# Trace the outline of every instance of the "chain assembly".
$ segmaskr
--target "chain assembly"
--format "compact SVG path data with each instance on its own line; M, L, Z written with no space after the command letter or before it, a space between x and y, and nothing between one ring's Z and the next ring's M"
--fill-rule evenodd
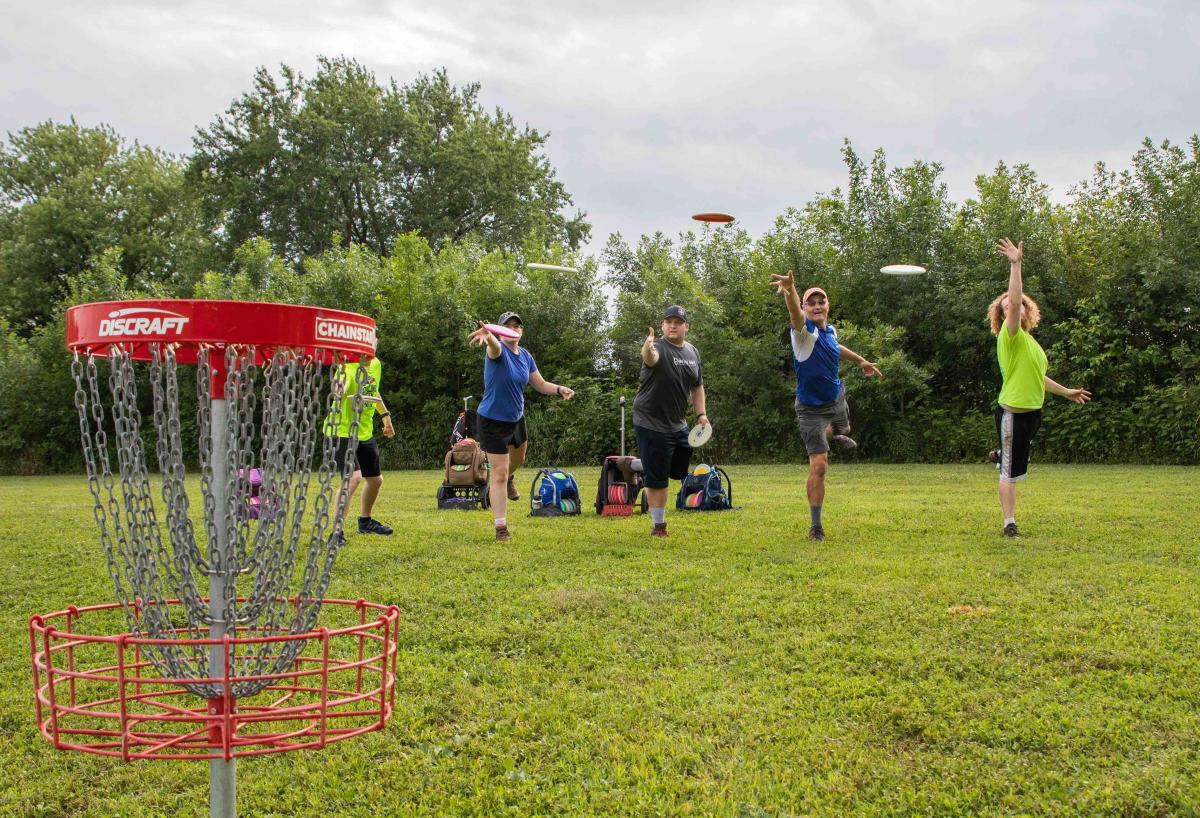
M214 682L209 646L150 646L144 651L159 673L168 678L198 680L185 685L190 692L208 698L249 696L269 685L262 677L290 668L302 648L303 640L257 643L244 638L296 635L313 631L344 536L341 528L354 458L346 456L340 469L336 466L337 432L349 412L349 452L355 450L363 404L364 365L348 383L345 368L298 349L279 347L262 352L251 345L201 345L196 351L196 419L199 503L194 507L189 494L176 348L169 344L149 344L150 426L143 429L144 394L140 398L132 348L113 344L105 350L107 377L102 377L96 354L75 352L71 367L88 485L108 571L131 634L159 639L205 639L216 625L237 639L228 657L231 691ZM158 506L146 460L147 440L152 440L158 471ZM252 512L249 501L255 488L258 501Z

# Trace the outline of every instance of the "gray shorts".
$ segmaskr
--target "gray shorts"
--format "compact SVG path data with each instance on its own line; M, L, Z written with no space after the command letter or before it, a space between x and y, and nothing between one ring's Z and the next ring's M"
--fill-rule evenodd
M834 400L822 405L812 406L795 402L795 408L799 429L809 455L828 452L830 447L826 434L827 428L832 425L834 434L847 434L850 428L848 408L844 390Z

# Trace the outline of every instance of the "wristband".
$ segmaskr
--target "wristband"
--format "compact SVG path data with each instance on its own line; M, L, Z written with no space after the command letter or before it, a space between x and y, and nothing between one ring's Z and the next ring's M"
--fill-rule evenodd
M557 396L562 397L562 391L563 387L560 385L556 385L556 392Z
M377 413L381 416L379 417L385 418L389 418L390 416L390 412L388 411Z

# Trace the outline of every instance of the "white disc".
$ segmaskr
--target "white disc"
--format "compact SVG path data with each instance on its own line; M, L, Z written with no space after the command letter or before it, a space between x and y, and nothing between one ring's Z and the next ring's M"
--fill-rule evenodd
M926 268L916 265L897 264L895 265L887 265L880 268L880 272L884 274L902 276L923 274L927 272Z
M688 437L689 445L693 448L697 448L701 447L708 442L712 435L712 424L707 424L702 426L700 425L694 426L690 431Z
M528 268L534 269L565 272L578 273L578 268L567 266L533 262L526 264Z

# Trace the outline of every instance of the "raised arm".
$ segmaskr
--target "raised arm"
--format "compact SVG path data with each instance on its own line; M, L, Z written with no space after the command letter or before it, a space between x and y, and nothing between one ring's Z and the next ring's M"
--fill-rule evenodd
M1023 240L1014 245L1009 238L1004 238L997 245L997 251L1010 260L1010 273L1007 293L1009 305L1005 322L1009 337L1015 336L1020 328L1021 324L1023 287L1022 276Z
M659 355L657 350L654 344L655 340L655 332L653 327L648 327L648 334L646 339L641 348L641 357L644 364L649 367L654 367L658 363Z
M492 359L496 359L500 357L502 351L500 342L493 333L487 330L483 321L479 321L480 327L469 335L469 343L472 345L479 345L486 346L487 350L487 356Z
M799 296L794 285L793 272L789 270L786 276L771 274L771 285L775 288L777 293L783 294L789 312L792 329L801 330L805 325L805 320Z

